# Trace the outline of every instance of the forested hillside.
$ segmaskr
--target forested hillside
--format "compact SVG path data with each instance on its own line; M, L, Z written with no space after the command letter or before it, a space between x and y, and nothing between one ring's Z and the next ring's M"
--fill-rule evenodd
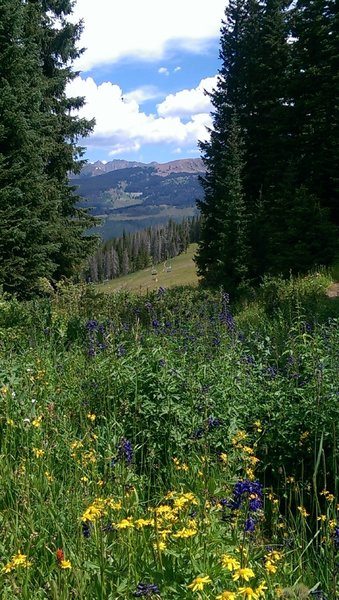
M126 233L122 236L105 242L89 260L88 265L83 275L87 281L100 282L111 279L134 272L170 259L187 250L188 245L193 242L197 242L199 238L200 220L194 217L179 223L169 220L167 225L148 228L134 233Z

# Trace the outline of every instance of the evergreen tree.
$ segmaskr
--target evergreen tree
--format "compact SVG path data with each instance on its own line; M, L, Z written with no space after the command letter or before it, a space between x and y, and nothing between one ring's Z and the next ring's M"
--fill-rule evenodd
M205 199L198 203L202 216L201 236L202 240L197 253L196 260L199 275L203 277L205 283L212 285L222 284L225 289L234 293L238 286L245 282L248 275L248 230L242 185L243 157L243 145L237 116L235 112L231 118L228 137L221 165L223 175L222 179L213 182L213 188L209 188L208 179L203 181L205 192ZM210 214L213 203L213 217L214 235L210 235ZM205 226L209 229L207 236Z
M292 46L293 68L292 93L294 108L294 159L297 165L297 184L306 186L312 194L316 195L322 206L329 209L332 220L339 226L338 170L339 148L339 58L338 50L339 40L339 14L336 0L298 0L292 15L292 33L295 40Z
M74 206L77 199L68 183L68 173L80 169L82 149L77 147L76 140L90 131L91 124L72 115L72 110L84 104L82 98L67 99L65 91L67 82L77 75L71 71L71 63L79 54L76 45L82 26L67 24L67 16L71 13L72 5L68 0L40 1L4 0L0 6L0 211L0 280L5 290L12 291L24 296L33 292L40 276L52 279L73 275L93 243L93 239L83 237L83 233L92 221L84 211L77 211Z

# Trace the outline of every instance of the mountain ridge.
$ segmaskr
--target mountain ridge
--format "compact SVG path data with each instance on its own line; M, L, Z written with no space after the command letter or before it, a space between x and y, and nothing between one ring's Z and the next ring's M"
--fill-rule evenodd
M122 159L115 159L108 162L104 162L99 160L92 163L86 163L79 174L71 174L70 179L75 179L92 178L114 171L139 167L140 168L150 168L154 169L154 174L165 176L172 173L203 173L205 170L202 158L186 158L184 159L178 159L163 163L159 163L155 161L149 163L145 163L137 161L130 161Z

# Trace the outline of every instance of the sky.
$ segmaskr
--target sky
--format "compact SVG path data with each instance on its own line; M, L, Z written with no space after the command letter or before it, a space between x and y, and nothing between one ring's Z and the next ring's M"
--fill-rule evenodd
M182 158L199 157L198 140L208 139L208 127L212 126L210 101L203 90L212 91L216 84L218 70L220 66L219 55L220 27L224 16L225 0L111 0L77 0L71 20L75 22L83 20L84 28L79 45L87 49L73 64L74 69L81 72L68 86L66 91L69 96L85 96L86 104L78 113L80 117L95 118L96 124L92 134L79 142L87 148L85 156L90 162L118 159L134 160L148 163L154 161L161 163Z

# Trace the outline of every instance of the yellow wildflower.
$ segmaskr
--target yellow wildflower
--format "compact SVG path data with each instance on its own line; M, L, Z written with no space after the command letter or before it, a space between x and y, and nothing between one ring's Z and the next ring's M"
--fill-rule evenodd
M252 468L247 468L246 470L246 474L249 480L254 480L255 478L254 472Z
M134 528L134 525L132 517L128 517L124 519L123 519L118 523L114 524L117 529L123 529Z
M238 568L232 577L234 582L235 581L236 581L240 579L240 578L246 580L244 581L249 581L249 579L255 577L255 575L252 569L250 568Z
M27 555L25 555L19 552L18 554L14 555L10 561L2 568L2 572L7 573L9 573L17 568L27 568L31 566L33 564L27 559Z
M54 480L53 476L51 475L49 471L45 471L45 475L48 481L51 482Z
M61 560L59 564L61 569L71 569L72 567L71 561L69 560Z
M194 592L199 591L203 591L204 586L207 584L211 583L211 580L209 576L205 576L201 577L196 577L192 582L192 583L187 586L190 589Z
M221 562L223 567L224 567L230 571L233 571L240 568L240 564L239 561L230 556L226 554L224 554L221 558Z
M15 423L13 419L9 418L7 418L6 421L7 425L11 427L14 427L15 425Z
M35 428L39 428L41 425L42 420L42 416L39 416L34 419L33 418L32 424Z
M264 581L263 580L255 590L255 593L260 597L265 597L265 589L266 591L267 587Z
M264 564L264 566L267 572L270 573L276 573L277 569L277 566L270 560L266 560Z
M246 453L250 455L254 454L254 452L252 448L248 446L243 446L242 450Z
M144 527L154 525L154 520L152 519L146 519L140 518L135 521L135 526L137 529L141 529Z
M234 592L229 591L225 591L218 595L216 599L217 600L236 600L236 593Z
M173 533L173 538L188 538L193 536L197 534L198 532L196 528L183 528L177 532L174 535Z
M153 546L153 547L155 550L159 550L161 552L165 550L166 548L167 547L165 542L163 541L159 541L158 543L154 543Z
M258 600L259 598L259 596L257 592L250 587L243 587L238 589L238 592L243 595L244 599L247 600Z
M220 456L221 461L225 464L227 464L228 460L228 457L226 453L221 453Z
M94 422L96 419L96 415L93 413L88 413L87 416L88 420L91 420L89 421Z
M262 425L260 420L256 420L254 423L254 426L256 430L258 433L262 432Z
M40 458L44 456L45 453L44 450L36 448L33 448L32 450L36 458Z
M301 506L299 506L297 507L299 511L303 517L308 517L309 515L310 514L306 511L305 507Z
M326 515L322 514L321 515L317 517L318 522L319 521L323 521L322 522L326 521L327 517Z

